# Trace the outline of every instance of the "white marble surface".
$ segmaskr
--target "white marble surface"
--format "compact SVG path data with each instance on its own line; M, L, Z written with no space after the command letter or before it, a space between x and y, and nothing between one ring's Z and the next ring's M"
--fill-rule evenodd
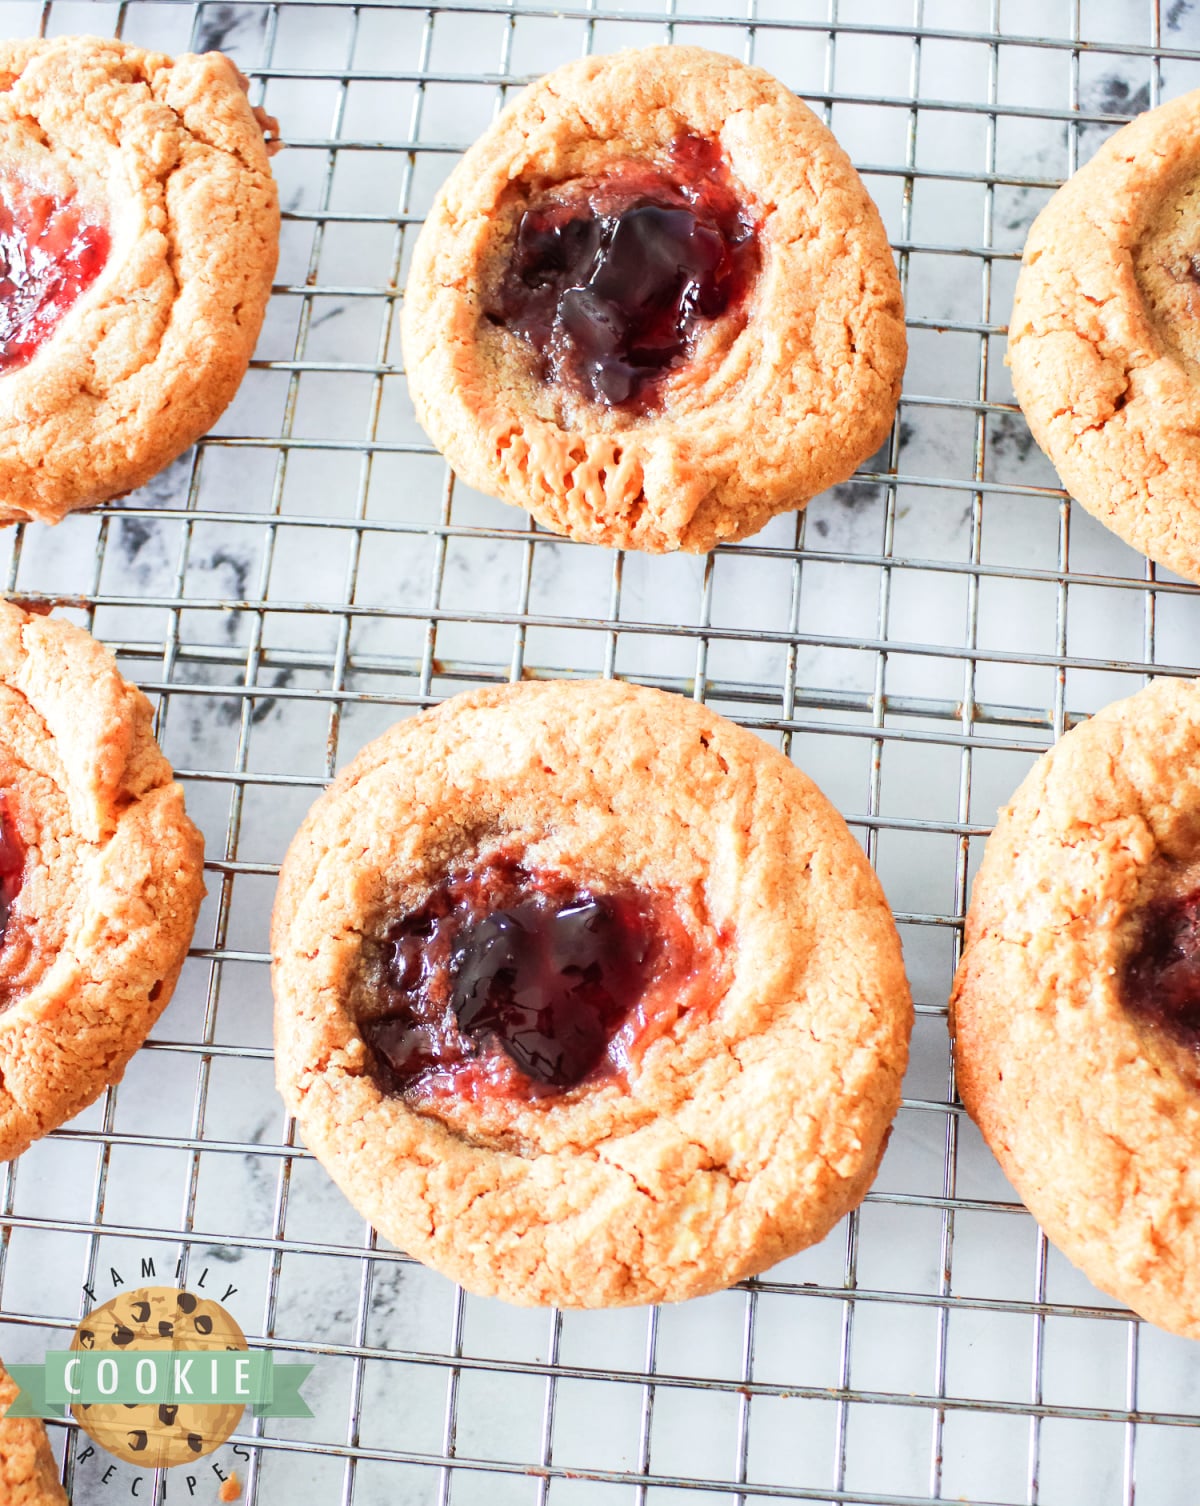
M224 45L254 79L293 145L275 162L286 212L279 285L254 368L216 435L259 443L207 444L121 506L0 537L6 588L55 597L121 651L127 670L163 700L162 737L207 835L210 892L183 985L117 1093L23 1157L1 1190L0 1350L11 1360L35 1360L79 1318L88 1276L100 1301L152 1256L160 1276L186 1251L189 1279L227 1302L251 1338L359 1352L315 1356L312 1422L269 1422L249 1480L260 1504L587 1506L909 1496L1024 1503L1036 1455L1038 1500L1058 1506L1127 1502L1131 1447L1139 1501L1192 1506L1200 1430L1122 1418L1134 1399L1144 1415L1196 1413L1200 1378L1195 1347L1130 1322L1039 1238L971 1125L947 1110L946 998L964 887L994 813L1058 725L1139 686L1145 663L1195 668L1200 597L1167 581L1149 602L1143 562L1055 492L1056 480L1011 404L1002 330L1024 233L1049 190L1112 129L1088 116L1135 113L1155 98L1146 47L1157 15L1166 49L1200 48L1200 4L1081 0L1080 35L1116 51L991 46L936 34L999 25L1003 36L1070 37L1069 0L924 0L919 50L909 0L840 0L837 32L721 24L729 3L678 0L675 37L753 56L824 110L867 177L902 256L913 344L895 445L808 510L713 560L629 558L533 536L521 514L455 486L412 422L393 317L412 230L453 160L498 107L497 77L523 79L582 52L665 38L655 5L514 4L510 13L325 5L154 4L0 4L0 35L110 29L163 49ZM877 1187L857 1219L768 1277L767 1285L661 1312L550 1316L476 1300L386 1250L364 1262L367 1232L310 1157L286 1155L288 1126L271 1082L267 926L275 863L321 782L397 715L483 678L609 670L695 691L790 748L862 833L900 918L919 1015L907 1095ZM165 1484L92 1456L73 1465L75 1506L152 1497ZM760 21L826 21L830 0L759 0ZM210 1462L166 1479L167 1501L216 1499ZM1200 84L1200 62L1163 60L1161 98Z

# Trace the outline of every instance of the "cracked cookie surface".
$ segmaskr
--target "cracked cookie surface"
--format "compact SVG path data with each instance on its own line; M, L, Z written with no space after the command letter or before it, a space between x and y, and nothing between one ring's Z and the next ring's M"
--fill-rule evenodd
M0 949L0 1159L10 1159L86 1106L120 1075L170 998L190 942L203 892L201 836L185 813L182 793L153 737L151 708L143 694L123 679L110 653L80 628L0 602L0 786L5 847L20 856L14 893L10 882Z
M1200 198L1200 95L1199 90L1146 113L1116 133L1052 198L1029 231L1010 324L1009 355L1016 394L1037 441L1070 491L1086 509L1133 547L1189 580L1200 581L1200 504L1194 479L1200 463L1200 241L1196 211Z
M354 1205L392 1241L474 1291L520 1303L591 1307L675 1300L720 1289L816 1241L865 1194L881 1159L906 1060L912 1013L895 926L872 869L840 817L799 769L756 737L684 698L610 681L531 683L470 693L402 723L362 751L315 805L291 846L281 874L272 934L278 1084L309 1145ZM546 1095L416 1096L389 1090L361 1027L372 986L373 950L397 916L418 915L452 869L483 866L497 853L519 855L527 870L564 875L593 894L636 892L671 904L698 955L717 953L702 990L634 1054L624 1069Z
M898 397L907 348L899 283L880 215L841 146L806 106L767 72L695 47L672 45L588 58L556 70L522 93L466 155L438 194L418 241L405 294L403 328L406 370L418 419L467 484L528 510L544 526L589 542L654 551L705 551L721 540L742 538L847 476L886 439ZM605 406L558 382L542 381L527 342L489 316L505 281L525 210L639 171L680 178L680 144L715 150L757 235L756 269L742 300L688 334L689 354L665 375L649 407ZM611 322L614 308L606 301L592 321ZM690 236L683 257L699 250Z
M1200 1339L1200 1038L1187 1011L1175 1009L1185 988L1200 993L1190 922L1200 884L1200 684L1163 678L1072 730L1035 765L998 821L974 885L951 1009L959 1093L1011 1182L1048 1235L1098 1286L1166 1329ZM1169 935L1162 921L1177 916Z
M0 44L0 178L44 200L81 206L87 220L103 227L110 242L100 272L78 291L23 365L0 373L0 521L57 521L69 511L118 496L142 484L201 436L230 402L247 368L264 314L277 258L279 214L263 125L248 103L242 78L229 60L218 53L169 57L92 36Z
M67 1506L67 1497L59 1479L59 1472L49 1442L44 1424L37 1418L8 1418L3 1415L17 1398L20 1389L0 1362L0 1499L8 1506Z

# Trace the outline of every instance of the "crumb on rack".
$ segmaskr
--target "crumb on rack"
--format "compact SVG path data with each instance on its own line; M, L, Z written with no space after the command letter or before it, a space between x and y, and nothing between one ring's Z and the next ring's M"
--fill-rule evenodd
M223 1503L231 1503L239 1501L242 1496L242 1485L236 1470L220 1485L218 1500Z

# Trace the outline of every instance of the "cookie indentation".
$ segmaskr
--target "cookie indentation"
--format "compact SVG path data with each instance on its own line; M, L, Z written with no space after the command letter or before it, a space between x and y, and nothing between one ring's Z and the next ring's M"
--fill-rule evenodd
M1200 887L1182 896L1154 900L1144 909L1139 937L1125 965L1122 981L1125 1005L1137 1015L1153 1023L1182 1045L1200 1048Z
M378 1058L380 1078L388 1091L518 1092L522 1097L558 1092L615 1075L644 1036L663 1024L656 1009L651 1022L643 1008L650 985L670 975L688 976L697 964L689 938L664 901L632 890L603 895L556 872L531 872L509 858L450 873L419 909L395 922L386 933L387 958L381 1014L362 1023L362 1034Z
M13 905L22 886L25 863L25 851L7 809L4 799L0 795L0 945L2 945L6 934Z
M754 215L740 199L717 144L689 134L672 143L669 167L633 162L616 165L601 179L583 179L559 185L529 205L520 219L510 261L487 316L505 326L538 352L540 379L571 384L584 397L607 407L650 407L657 401L661 379L688 359L705 324L740 311L762 260Z
M31 360L81 294L93 284L107 261L111 242L110 231L76 201L34 191L13 180L0 184L0 372L16 369Z

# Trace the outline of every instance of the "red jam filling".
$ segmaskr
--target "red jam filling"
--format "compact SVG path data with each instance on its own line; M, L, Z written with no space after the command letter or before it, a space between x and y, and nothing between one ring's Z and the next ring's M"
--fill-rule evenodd
M741 306L761 263L756 221L739 198L717 143L686 135L673 143L669 168L662 169L647 163L617 164L601 179L580 180L559 186L521 215L511 260L487 315L529 343L540 354L540 380L570 384L587 399L609 407L649 407L661 380L690 356L702 326Z
M11 370L28 363L77 299L97 279L107 259L112 239L106 227L90 219L77 202L35 192L11 180L0 186L0 371Z
M13 905L22 886L25 862L24 846L18 837L2 796L0 796L0 946L5 938Z
M1125 1003L1134 1013L1158 1026L1179 1043L1192 1048L1200 1048L1200 888L1182 897L1152 901L1144 910L1139 938L1124 967L1122 982Z
M698 974L697 951L672 905L637 891L600 894L553 871L531 872L507 857L450 873L419 909L396 921L385 934L386 964L380 1012L359 1025L376 1058L376 1077L388 1093L423 1096L441 1094L535 1098L617 1075L687 1007L688 985Z

